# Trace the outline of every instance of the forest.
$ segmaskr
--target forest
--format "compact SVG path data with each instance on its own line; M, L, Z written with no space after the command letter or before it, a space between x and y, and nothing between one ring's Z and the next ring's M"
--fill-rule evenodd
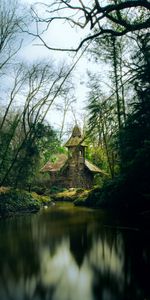
M135 1L121 0L102 1L94 0L86 4L84 0L75 1L60 0L35 3L30 7L18 1L1 0L0 9L0 119L0 215L5 215L8 211L13 212L29 209L38 210L41 205L48 203L52 192L60 192L59 187L49 186L49 174L41 174L40 170L48 160L52 161L57 154L67 153L63 143L69 135L77 119L82 128L87 145L86 158L107 173L107 177L96 176L94 186L83 198L76 201L76 205L84 205L89 207L104 208L133 215L150 212L150 53L150 4L148 0ZM78 29L84 33L77 46L65 48L60 43L59 47L48 43L45 39L45 35L56 23L61 26L66 23L73 31ZM87 92L82 117L75 109L75 103L74 92L76 87L74 77L78 63L83 56L94 68L85 71L87 79L86 86ZM51 59L29 61L21 57L21 51L31 37L36 44L40 43L56 57L55 61ZM57 63L57 56L59 52L76 57L73 64ZM59 128L55 128L48 114L55 108L59 112L61 121ZM68 113L72 115L69 122L67 118Z

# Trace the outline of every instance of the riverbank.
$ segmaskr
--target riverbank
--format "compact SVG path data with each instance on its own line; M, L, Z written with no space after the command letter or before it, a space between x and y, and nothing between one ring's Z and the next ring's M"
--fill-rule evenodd
M71 189L61 192L52 195L52 199L57 202L57 201L72 202L76 206L91 208L97 209L101 209L108 212L113 216L120 217L124 219L125 224L129 224L134 227L136 225L140 228L150 228L150 205L149 207L150 199L150 195L144 195L144 197L140 199L134 196L134 194L126 189L120 189L118 184L115 185L110 183L103 188L96 187L90 190L76 189Z
M84 204L84 200L86 200L89 194L90 190L87 190L79 188L71 188L69 189L61 192L57 192L57 193L51 195L51 196L54 201L58 201L73 202L76 206L76 201L79 202L79 201L83 202L83 206ZM79 204L78 206L80 206Z
M113 215L117 216L121 216L127 220L131 223L137 224L143 227L150 227L150 211L149 206L145 206L139 207L138 205L135 205L137 199L132 199L127 196L123 190L119 192L117 186L114 190L110 186L104 189L97 187L90 190L78 189L74 188L53 194L49 195L51 196L40 195L34 192L30 193L26 191L7 187L0 187L0 218L5 217L12 216L18 214L26 213L37 212L44 206L48 206L55 202L72 202L74 206L79 206L97 209L102 209L109 212ZM137 200L137 204L140 202ZM121 192L122 198L120 195ZM148 202L148 195L147 200Z
M42 206L47 205L51 203L50 197L46 196L41 196L37 194L34 192L30 193L26 191L7 187L0 187L0 217L5 217L10 216L17 213L32 212L37 212Z

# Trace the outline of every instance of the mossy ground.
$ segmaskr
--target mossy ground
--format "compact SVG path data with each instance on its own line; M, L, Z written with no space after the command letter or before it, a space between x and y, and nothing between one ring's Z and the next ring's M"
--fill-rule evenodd
M74 202L74 204L79 206L84 205L84 201L87 197L89 193L89 190L80 189L72 188L71 189L63 191L64 192L60 192L52 195L53 200L58 201L63 201Z
M43 205L51 203L50 202L50 198L47 196L41 196L35 193L34 192L30 193L26 191L17 189L13 189L8 187L1 187L0 190L0 217L12 215L16 213L27 212L31 212L38 211Z

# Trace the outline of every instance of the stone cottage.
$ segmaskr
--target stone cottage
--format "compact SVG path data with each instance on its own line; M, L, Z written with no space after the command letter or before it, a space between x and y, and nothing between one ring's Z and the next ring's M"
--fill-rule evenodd
M61 187L70 188L89 188L93 186L94 175L98 173L102 175L107 175L103 171L89 161L85 159L85 153L86 145L84 139L78 126L76 125L73 129L72 134L68 141L67 141L65 145L68 149L68 156L64 154L58 154L55 162L47 162L41 170L42 173L48 172L50 175L50 185L53 185Z

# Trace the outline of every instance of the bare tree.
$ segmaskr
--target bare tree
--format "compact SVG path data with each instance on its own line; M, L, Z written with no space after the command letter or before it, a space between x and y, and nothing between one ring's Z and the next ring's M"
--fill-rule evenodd
M22 43L22 39L21 32L20 28L22 27L23 28L25 24L25 20L26 18L25 13L22 14L21 6L17 0L14 1L10 0L1 0L0 5L0 69L1 69L10 62L10 60L14 57L21 47Z
M41 2L36 4L32 8L33 14L37 24L37 30L36 35L47 48L51 50L72 51L78 51L82 46L86 42L102 35L107 34L115 37L124 35L128 33L144 29L148 29L150 26L150 19L149 15L150 7L150 2L147 0L127 0L123 1L115 0L108 0L104 1L96 0L89 1L77 0L78 1L70 0L57 0L52 2L49 4L45 4ZM40 33L38 24L42 22L46 23L46 30L50 29L50 26L55 22L67 22L72 27L77 27L81 29L85 29L88 28L88 33L85 33L85 37L81 41L76 49L66 49L61 47L57 48L47 44L44 39ZM40 14L40 9L42 5L41 11L44 16ZM43 14L44 9L45 11Z
M25 81L24 71L23 68L23 64L19 64L16 69L14 73L14 78L11 90L10 89L10 94L8 96L9 101L4 112L4 114L1 121L0 126L0 133L2 130L4 125L10 110L12 106L16 96L19 92L23 85ZM12 72L13 74L13 69Z
M22 77L21 73L19 73L20 67L19 67L10 96L10 98L12 94L14 96L10 100L3 117L1 127L1 139L5 138L4 137L3 132L4 124L7 128L8 133L10 128L9 123L9 112L12 108L15 100L21 99L20 106L20 111L17 118L15 117L12 123L13 129L9 135L7 141L3 147L1 155L0 163L1 175L3 175L1 178L1 185L8 181L7 180L18 159L21 154L26 156L26 151L24 154L24 150L27 144L34 144L36 137L36 129L38 124L43 122L51 106L54 101L61 93L61 88L64 83L66 77L68 73L68 70L64 69L64 66L57 69L51 64L45 63L47 64L41 63L34 64L25 70L25 65L23 71L23 78L26 78L22 83L21 79ZM7 154L13 146L12 157L8 162L5 169L4 167L5 163L7 159ZM20 131L21 135L17 140L17 132L18 128L22 129L18 131ZM18 89L18 85L21 81L22 84L21 89ZM25 157L22 159L22 163L24 163ZM22 164L19 168L23 168ZM20 76L20 81L18 76L18 75Z

